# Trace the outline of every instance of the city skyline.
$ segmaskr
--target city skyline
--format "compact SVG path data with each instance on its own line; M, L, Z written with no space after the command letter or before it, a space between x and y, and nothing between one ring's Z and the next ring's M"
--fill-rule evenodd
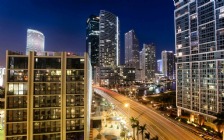
M41 31L45 36L45 51L69 51L81 54L85 51L86 46L85 38L86 32L85 28L86 24L86 19L92 14L98 15L101 10L106 10L115 14L119 17L121 26L120 25L121 55L124 56L124 33L132 29L135 30L140 42L140 48L142 48L144 43L155 43L157 47L157 55L163 50L174 50L174 38L173 15L173 1L167 1L163 3L165 7L161 9L158 8L162 5L157 1L143 1L137 3L133 1L128 3L117 1L111 3L110 1L106 2L101 1L97 2L85 1L87 2L77 1L76 2L68 1L63 2L57 1L50 1L46 2L42 1L25 1L22 3L17 2L13 0L14 1L3 1L0 7L0 30L2 34L0 35L1 57L0 65L5 66L5 49L25 52L26 46L26 30L30 28ZM123 57L121 59L121 64L125 63ZM147 14L141 14L147 9ZM86 11L82 10L84 6ZM167 16L163 16L165 12ZM157 14L150 14L155 13Z

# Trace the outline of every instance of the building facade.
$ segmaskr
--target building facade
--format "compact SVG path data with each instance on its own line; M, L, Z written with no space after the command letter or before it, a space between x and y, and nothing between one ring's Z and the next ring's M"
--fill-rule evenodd
M139 62L140 62L139 65L140 63L139 74L140 72L139 81L141 82L145 81L145 72L143 71L144 61L143 55L143 51L140 51L139 54L139 59L140 57Z
M38 53L44 52L45 44L45 38L44 34L36 30L30 29L28 29L27 32L27 42L26 51L26 55L28 55L29 51L34 51Z
M126 67L134 68L139 69L139 43L135 33L134 30L130 30L129 32L125 33L125 63Z
M120 65L119 70L120 75L121 79L121 83L126 85L130 85L134 84L136 80L135 81L136 73L136 69L134 68L126 67L126 65Z
M114 77L113 79L115 69L120 65L120 42L119 37L120 39L119 28L119 20L117 16L107 11L103 10L101 10L100 13L100 17L99 28L100 32L99 39L100 43L99 48L99 56L100 76L100 83L101 85L105 85L114 84Z
M91 15L88 19L86 25L86 49L90 57L91 61L91 63L92 67L99 66L99 16Z
M162 66L163 64L162 68L162 72L164 75L165 76L170 79L174 79L174 74L175 70L174 72L175 68L174 70L175 64L174 55L172 51L162 51L161 55L162 57Z
M136 81L140 81L140 74L141 76L140 72L139 51L139 43L136 35L134 31L135 30L130 30L129 32L125 33L125 66L131 68L135 68L135 79Z
M37 54L32 51L27 55L22 55L18 53L7 51L6 58L6 75L7 79L6 84L5 123L5 140L60 140L89 139L89 126L91 98L91 66L86 53L85 56L77 56L67 52L48 54L49 53Z
M5 87L5 68L1 67L0 68L0 85L1 87Z
M158 73L162 73L163 71L163 63L162 59L158 59L160 60L157 60L157 71Z
M175 7L175 11L174 15L175 21L175 27L176 55L177 59L176 68L176 81L177 83L176 88L177 102L176 102L180 115L181 109L189 111L196 114L200 114L208 118L212 118L216 113L224 111L224 70L223 72L224 64L224 6L224 1L218 0L219 1L211 0L174 0Z
M152 80L150 81L154 80L156 71L156 61L155 46L152 44L143 44L142 55L143 59L142 57L142 70L144 74L142 75L145 75L145 81L149 81Z

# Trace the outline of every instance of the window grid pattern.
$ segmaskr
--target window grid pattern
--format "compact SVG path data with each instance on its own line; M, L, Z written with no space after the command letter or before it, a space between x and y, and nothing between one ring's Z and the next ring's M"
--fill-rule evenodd
M75 137L78 137L80 131L84 131L84 77L84 67L69 67L70 69L67 68L66 73L66 139L71 139L71 140ZM69 63L74 66L75 65L71 63L79 63L81 62L77 62L77 60L70 58L69 59Z

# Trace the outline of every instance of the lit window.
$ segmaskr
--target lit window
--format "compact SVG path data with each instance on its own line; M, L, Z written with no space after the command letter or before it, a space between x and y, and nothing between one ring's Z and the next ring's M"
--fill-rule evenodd
M180 44L178 45L177 46L179 50L182 46L182 44Z
M215 86L210 85L209 88L210 89L215 89Z
M220 13L219 15L219 19L224 17L224 13Z
M178 29L178 33L180 33L182 31L180 27Z
M198 15L193 15L191 18L192 20L196 18L197 16Z
M202 30L206 29L206 26L201 27L201 31Z
M224 13L224 7L221 7L220 9L220 13Z

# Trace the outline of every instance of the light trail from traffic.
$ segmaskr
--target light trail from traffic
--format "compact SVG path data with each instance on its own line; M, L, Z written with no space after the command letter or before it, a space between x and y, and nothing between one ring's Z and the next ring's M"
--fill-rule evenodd
M120 111L126 114L129 118L134 117L139 117L138 119L141 125L146 123L147 127L147 131L151 133L151 137L156 136L157 136L162 140L199 140L203 139L199 137L189 131L182 128L166 118L145 106L124 96L120 94L105 88L99 87L93 87L95 92L105 98L110 102L116 105L119 110ZM124 106L125 102L129 104L129 109L125 108Z

